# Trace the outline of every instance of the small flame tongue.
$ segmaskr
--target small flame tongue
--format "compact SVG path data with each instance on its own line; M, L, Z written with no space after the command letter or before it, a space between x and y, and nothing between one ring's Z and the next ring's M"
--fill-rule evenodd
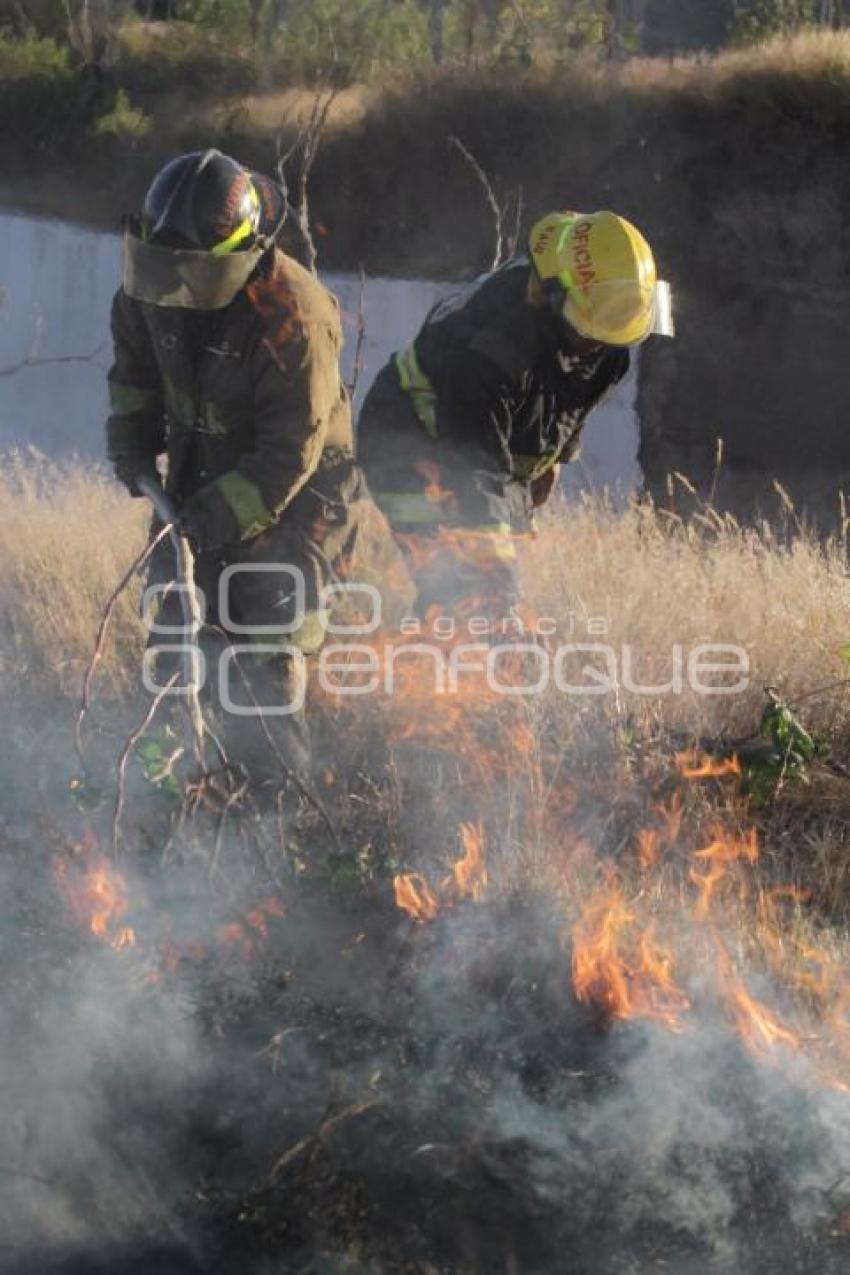
M799 1049L802 1043L801 1037L792 1029L784 1024L776 1014L749 993L740 976L735 970L728 952L722 942L717 939L717 965L726 1004L738 1032L751 1051L762 1055L770 1053L779 1045Z
M742 776L742 770L738 757L734 755L727 758L714 758L708 755L696 756L690 753L681 753L676 758L676 763L683 778L691 780L706 778L721 778L729 776Z
M422 875L414 872L398 874L394 879L395 902L398 907L406 912L414 920L422 922L433 920L439 912L439 903L428 883Z
M394 879L395 904L417 922L431 921L437 916L441 908L466 899L479 903L484 896L488 882L488 874L484 849L485 841L483 824L463 823L459 829L465 854L453 863L450 874L445 877L436 892L420 872L400 873Z
M444 884L444 890L453 882L459 899L470 899L475 902L482 900L488 881L488 875L484 852L484 832L481 823L474 824L461 824L461 837L465 855L452 865L452 876Z
M79 868L65 859L57 861L55 870L58 886L75 921L96 937L105 941L115 950L136 946L135 930L124 921L130 910L129 896L125 878L103 856L99 856Z
M674 981L674 955L657 941L654 921L641 928L626 901L622 887L612 870L607 870L596 894L589 900L571 933L573 990L580 1003L597 1006L611 1019L650 1018L660 1021L673 1031L682 1030L682 1014L690 1008L689 998Z
M720 830L708 847L697 852L694 856L700 867L708 864L708 870L704 872L691 868L690 879L699 889L700 893L695 909L697 919L704 920L709 916L717 889L722 883L731 884L730 866L742 863L756 864L759 856L758 845L755 830L751 829L743 838L729 837ZM739 878L734 878L740 887L746 884Z

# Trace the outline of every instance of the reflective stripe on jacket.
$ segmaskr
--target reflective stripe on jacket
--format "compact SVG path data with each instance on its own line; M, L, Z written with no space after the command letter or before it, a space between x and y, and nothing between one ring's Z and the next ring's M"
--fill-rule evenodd
M112 411L106 428L109 458L151 459L166 450L168 458L167 490L221 526L221 544L252 538L274 523L316 479L315 474L353 451L350 408L339 365L342 332L337 301L311 274L276 248L264 258L259 270L228 308L211 314L135 302L120 289L113 302L112 323L115 355L109 378Z

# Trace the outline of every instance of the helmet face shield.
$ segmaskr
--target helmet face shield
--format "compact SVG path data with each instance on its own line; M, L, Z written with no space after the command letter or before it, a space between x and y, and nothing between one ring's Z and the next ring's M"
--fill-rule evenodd
M211 252L169 248L145 242L128 230L124 238L123 287L128 296L149 304L205 311L219 310L229 305L247 282L268 246L264 241L246 250L215 257Z
M660 279L655 285L655 296L654 321L652 329L652 334L670 338L675 338L675 322L672 291L670 284Z

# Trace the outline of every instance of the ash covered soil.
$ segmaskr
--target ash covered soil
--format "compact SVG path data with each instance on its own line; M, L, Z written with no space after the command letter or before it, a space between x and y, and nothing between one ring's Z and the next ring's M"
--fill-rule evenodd
M276 817L246 813L220 841L216 873L189 848L162 850L165 839L128 837L118 875L92 889L96 817L62 821L20 813L5 823L0 854L2 995L0 1149L0 1268L5 1272L286 1272L453 1273L742 1272L845 1272L850 1261L847 1174L850 1170L850 1099L791 1058L754 1059L723 1022L709 988L693 986L697 1017L684 1031L642 1021L612 1022L603 1005L580 1005L571 991L569 937L559 902L536 890L456 902L420 924L395 905L390 877L338 854L309 811L299 833L281 841ZM101 915L100 935L80 922ZM358 844L374 844L378 819ZM216 822L197 838L209 845Z

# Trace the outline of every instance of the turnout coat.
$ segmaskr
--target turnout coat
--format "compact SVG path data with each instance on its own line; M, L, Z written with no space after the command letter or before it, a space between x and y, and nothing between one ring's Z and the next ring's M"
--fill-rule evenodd
M253 276L230 304L220 310L201 311L137 301L120 288L112 304L114 363L109 374L111 412L107 425L107 453L118 469L167 454L166 490L180 502L202 534L197 563L199 582L214 601L217 573L234 562L291 562L306 574L307 605L315 610L322 584L344 569L354 549L361 481L354 463L350 406L339 368L342 333L338 302L312 275L276 247L265 254ZM269 610L281 604L283 583L275 573L248 573L240 585L234 609L241 623L270 624ZM317 645L317 627L311 622L303 644L308 649ZM162 560L154 570L168 573Z

